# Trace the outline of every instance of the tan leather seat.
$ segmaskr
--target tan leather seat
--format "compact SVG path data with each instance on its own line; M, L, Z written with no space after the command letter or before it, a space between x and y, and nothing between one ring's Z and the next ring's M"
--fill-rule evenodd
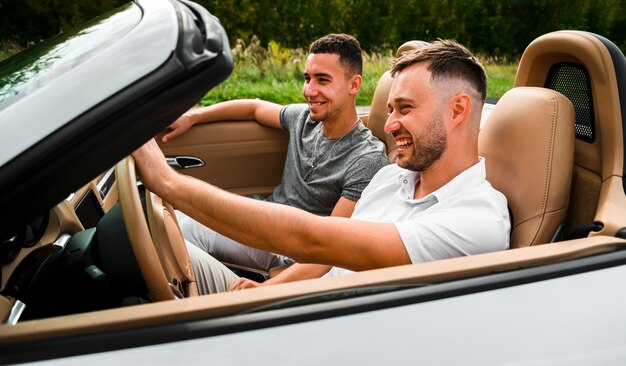
M395 162L396 155L396 144L394 139L391 135L384 133L384 126L388 116L388 109L387 104L392 78L389 71L385 71L379 80L372 99L369 115L367 119L367 126L377 138L385 143L388 157L390 162ZM396 52L396 57L400 56L404 52L423 47L428 42L420 41L409 41L401 45Z
M596 232L591 231L590 235L626 235L626 200L624 178L624 109L626 101L626 60L623 54L612 42L596 34L578 31L557 31L540 36L527 47L520 61L514 86L536 86L554 89L568 97L573 103L576 115L576 134L573 183L569 213L566 222L565 232L569 233L585 225L594 224Z
M523 88L510 92L496 107L487 120L486 124L493 122L484 136L482 130L480 152L488 155L487 163L488 177L494 186L508 196L514 220L511 247L525 246L549 242L566 215L568 206L573 156L574 114L571 103L563 96L549 89L533 88ZM386 144L389 161L394 163L396 156L396 146L393 138L383 132L388 113L387 102L392 79L389 72L385 72L380 79L374 94L367 125L378 138ZM420 41L405 42L398 50L396 56L403 52L420 47L428 43ZM511 147L515 147L515 154L511 153ZM542 146L541 150L536 150L536 146Z
M512 216L511 248L549 243L565 219L569 203L574 151L574 110L571 102L563 95L550 89L540 88L520 87L508 91L498 102L479 134L479 154L486 158L487 178L494 187L506 196Z

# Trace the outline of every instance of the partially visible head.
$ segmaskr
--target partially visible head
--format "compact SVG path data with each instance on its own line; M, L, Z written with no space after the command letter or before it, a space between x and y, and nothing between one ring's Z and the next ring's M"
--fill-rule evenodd
M322 121L331 122L335 120L343 121L348 113L354 113L356 95L362 85L362 56L359 43L354 37L344 34L329 34L312 43L306 62L304 74L305 81L303 87L303 94L309 105L311 119L315 121Z
M329 34L322 37L312 43L309 52L311 54L335 54L339 56L339 60L341 64L345 69L346 77L349 78L354 75L362 75L362 51L358 40L353 36L346 34Z
M451 82L455 83L462 82L466 83L474 89L476 101L482 104L486 98L487 84L487 77L483 66L478 60L467 48L453 40L442 40L440 39L427 46L404 53L394 61L391 71L392 78L403 70L412 65L420 63L429 63L428 69L431 73L431 79L436 82L440 82L443 90L448 86L444 85Z
M478 61L466 48L454 41L446 40L440 40L421 48L405 52L394 61L391 72L393 78L388 101L389 117L385 125L385 131L392 134L395 138L397 146L397 164L405 168L416 171L427 171L452 149L448 156L465 156L470 157L477 154L477 139L481 112L486 93L486 77L484 69Z

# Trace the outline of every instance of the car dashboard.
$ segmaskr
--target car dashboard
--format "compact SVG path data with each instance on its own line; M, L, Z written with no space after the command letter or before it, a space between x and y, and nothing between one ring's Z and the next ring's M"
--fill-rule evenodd
M66 247L75 234L94 230L104 215L112 209L118 202L118 197L115 185L115 177L114 166L96 177L87 184L70 194L50 210L24 225L16 229L14 233L0 243L0 260L2 264L1 285L0 290L7 294L21 295L20 298L32 298L41 288L40 283L49 283L50 277L62 272L57 269L64 264L50 265L51 258L60 257L59 263L64 263L64 254ZM58 278L65 278L65 273Z

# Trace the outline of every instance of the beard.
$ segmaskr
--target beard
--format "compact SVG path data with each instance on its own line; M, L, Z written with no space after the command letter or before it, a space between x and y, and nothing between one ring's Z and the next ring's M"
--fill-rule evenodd
M325 113L321 113L314 115L311 112L309 116L312 121L318 122L322 122L330 118L332 114L329 112L323 112Z
M413 171L419 172L423 172L430 168L440 158L447 147L447 136L443 127L442 118L438 115L429 122L421 135L413 139L413 147L411 155L405 160L401 160L402 156L398 156L398 165L403 168Z

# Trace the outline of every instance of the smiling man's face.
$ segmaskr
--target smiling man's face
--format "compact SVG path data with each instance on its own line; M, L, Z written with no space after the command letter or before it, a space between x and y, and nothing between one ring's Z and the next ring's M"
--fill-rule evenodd
M310 118L315 121L325 121L331 119L346 107L346 104L350 102L349 96L353 93L351 87L351 79L347 77L345 68L340 63L339 54L321 53L319 54L308 54L304 76L303 94L306 99L310 109Z
M385 132L393 135L397 145L397 156L396 163L403 168L421 172L426 170L441 157L447 146L447 136L440 108L440 95L432 84L430 71L427 70L428 63L420 63L408 67L395 76L391 86L388 103L389 116L385 126Z

